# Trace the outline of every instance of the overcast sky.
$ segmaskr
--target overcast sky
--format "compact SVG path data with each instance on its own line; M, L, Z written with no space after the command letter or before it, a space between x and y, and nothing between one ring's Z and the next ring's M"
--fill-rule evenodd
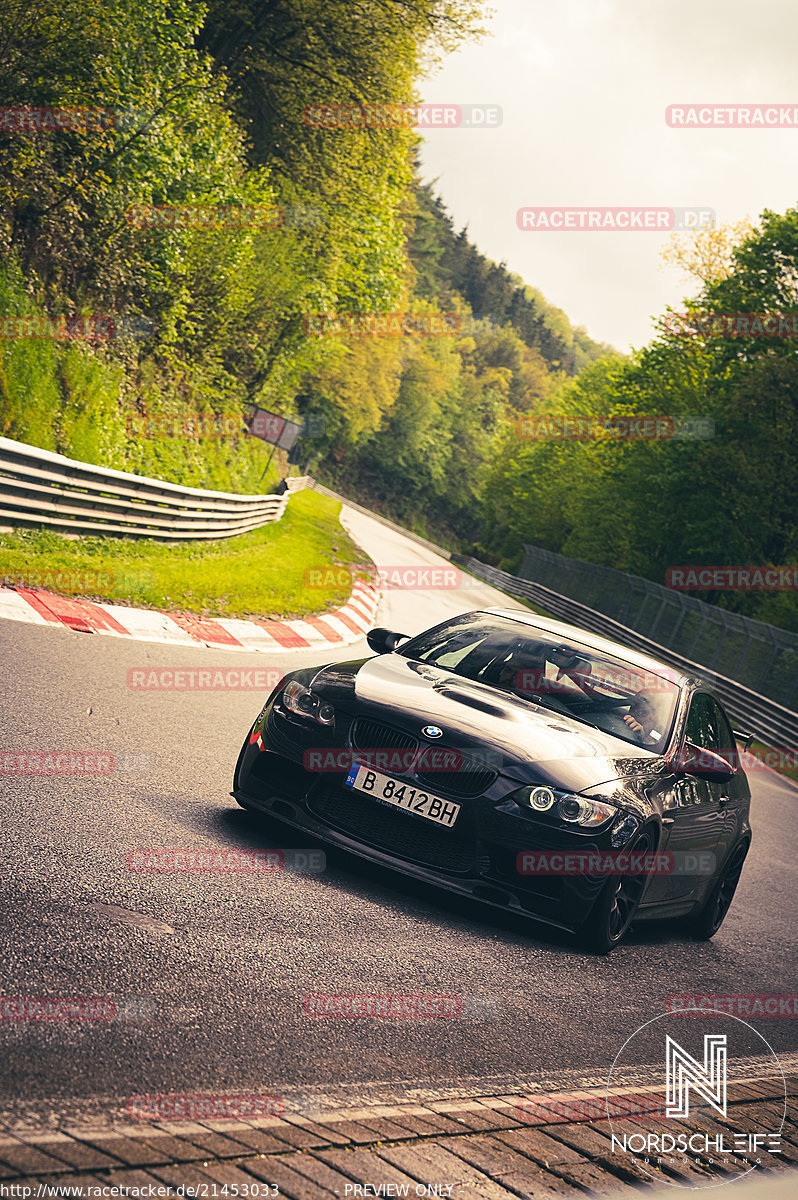
M515 222L518 208L536 206L692 206L712 208L722 224L757 215L765 208L783 211L797 202L798 129L674 129L667 126L664 113L670 103L753 103L798 105L796 66L798 3L787 0L629 0L493 0L488 38L447 58L442 68L421 84L421 97L428 102L499 104L504 112L500 128L424 130L423 176L442 196L458 229L467 224L471 238L483 253L517 273L592 335L625 351L652 338L651 318L694 290L678 268L664 266L659 255L670 235L654 231L521 231Z

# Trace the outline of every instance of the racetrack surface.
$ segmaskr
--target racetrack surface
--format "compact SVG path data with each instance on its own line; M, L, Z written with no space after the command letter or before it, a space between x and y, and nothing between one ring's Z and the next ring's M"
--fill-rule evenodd
M608 958L587 957L566 937L452 898L330 849L323 874L291 870L272 874L130 873L126 854L140 848L309 848L306 839L243 812L229 796L235 755L265 697L261 690L141 691L127 687L128 670L145 667L289 669L319 661L318 652L247 654L139 643L5 621L0 623L4 672L0 748L5 753L84 751L113 754L118 768L108 775L3 776L2 993L8 996L112 996L118 1013L111 1022L0 1021L3 1063L0 1109L31 1116L67 1116L120 1105L131 1095L159 1093L270 1092L307 1087L329 1093L340 1083L395 1086L494 1075L534 1075L575 1068L607 1073L617 1051L639 1025L665 1011L667 996L684 993L771 994L794 993L798 912L793 872L798 855L797 790L773 774L752 776L754 841L731 912L714 942L701 945L667 928L644 924ZM304 1015L303 996L352 993L442 993L462 997L462 1015L448 1019L319 1019ZM411 634L453 613L491 605L520 607L484 584L459 589L387 591L378 622ZM400 535L348 509L345 520L354 535L379 565L449 564ZM797 1049L797 1020L781 1018L752 1021L777 1052ZM322 657L322 662L368 654L365 642Z

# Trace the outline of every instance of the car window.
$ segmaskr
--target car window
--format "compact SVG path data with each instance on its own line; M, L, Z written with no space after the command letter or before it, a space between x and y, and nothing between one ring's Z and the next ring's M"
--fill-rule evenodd
M692 698L685 731L686 740L699 748L730 753L734 747L732 735L726 719L720 707L713 697L705 693L696 693Z
M453 672L465 678L508 692L520 699L567 714L584 723L639 746L662 753L672 730L680 689L670 669L663 666L654 671L612 656L575 640L563 641L561 636L542 628L532 627L504 616L475 613L455 618L451 623L420 634L401 646L397 653Z
M716 704L720 737L720 741L718 752L725 758L734 765L736 765L737 747L735 738L730 724L723 709Z
M715 723L718 728L718 745L714 746L715 751L734 766L737 756L737 743L732 732L732 728L724 711L713 697L709 696L709 702L713 704L715 712Z
M447 645L437 653L433 651L423 655L423 660L429 660L434 653L434 661L437 666L452 669L457 668L466 656L472 653L481 643L485 639L480 639L475 642L470 640L454 647Z

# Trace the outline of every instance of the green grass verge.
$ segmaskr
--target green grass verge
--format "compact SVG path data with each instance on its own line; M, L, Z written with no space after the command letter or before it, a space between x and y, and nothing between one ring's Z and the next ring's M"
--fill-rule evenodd
M246 534L219 541L165 545L156 541L103 537L68 538L45 530L18 531L0 536L0 580L16 586L37 586L53 592L116 603L214 616L267 619L299 617L341 606L351 593L350 571L328 569L365 563L366 557L339 523L340 503L309 490L292 494L282 520Z

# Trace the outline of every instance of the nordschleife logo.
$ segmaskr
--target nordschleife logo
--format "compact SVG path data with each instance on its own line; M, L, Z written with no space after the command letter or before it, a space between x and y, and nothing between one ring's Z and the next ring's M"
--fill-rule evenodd
M699 1063L674 1039L666 1034L666 1078L667 1098L666 1117L671 1118L685 1118L689 1116L691 1088L723 1116L727 1116L727 1035L708 1034L704 1036L703 1064Z
M782 1165L781 1132L786 1113L786 1090L782 1065L769 1043L753 1026L739 1018L720 1012L705 1013L666 1013L643 1024L629 1036L615 1057L608 1079L606 1108L611 1134L611 1155L618 1166L642 1170L660 1185L692 1189L715 1187L740 1179L757 1168L767 1170ZM620 1102L632 1089L636 1103L632 1106Z

